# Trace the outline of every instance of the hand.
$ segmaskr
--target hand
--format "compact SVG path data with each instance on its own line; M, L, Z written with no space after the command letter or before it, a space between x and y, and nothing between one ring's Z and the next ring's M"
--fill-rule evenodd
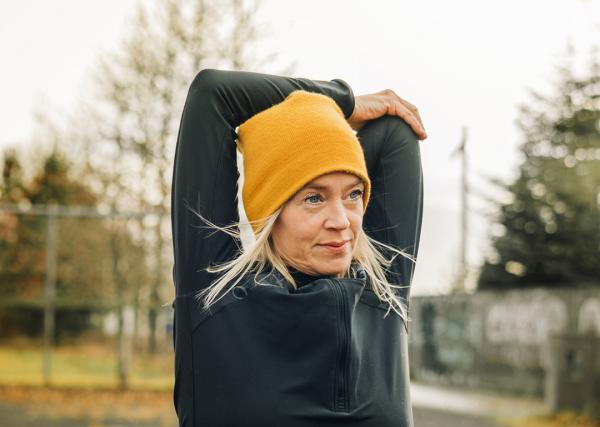
M413 130L418 136L421 141L427 138L427 134L424 128L418 111L416 107L407 101L398 96L395 92L390 89L386 89L376 93L357 96L355 98L355 107L353 113L347 120L353 130L358 131L367 121L378 118L387 114L401 117Z

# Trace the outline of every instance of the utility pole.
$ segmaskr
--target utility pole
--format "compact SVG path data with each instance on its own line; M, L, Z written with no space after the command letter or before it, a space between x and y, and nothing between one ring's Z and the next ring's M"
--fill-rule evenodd
M468 195L469 191L468 182L468 166L466 149L467 135L467 129L464 125L462 128L462 135L460 144L451 155L451 158L459 154L461 158L461 227L460 260L459 270L452 287L452 292L465 292L466 288L465 284L468 272L467 257L468 227Z

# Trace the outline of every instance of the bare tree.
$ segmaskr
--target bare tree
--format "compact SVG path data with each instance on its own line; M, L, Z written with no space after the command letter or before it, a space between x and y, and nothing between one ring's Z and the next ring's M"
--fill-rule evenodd
M116 209L125 208L156 212L159 220L153 223L147 220L131 221L130 228L146 241L144 247L152 249L152 256L148 263L150 283L148 289L139 284L134 284L134 300L139 303L146 295L150 336L148 350L153 354L156 350L156 323L158 311L163 303L168 300L164 292L173 292L170 264L172 253L169 216L172 169L178 126L188 87L199 70L208 67L257 70L266 61L252 62L249 47L259 38L253 19L258 2L250 4L241 0L220 1L198 0L161 0L154 11L139 7L130 32L119 51L101 58L94 74L96 93L90 95L81 110L86 120L80 120L86 127L79 127L79 154L85 159L86 175L93 179L108 205Z

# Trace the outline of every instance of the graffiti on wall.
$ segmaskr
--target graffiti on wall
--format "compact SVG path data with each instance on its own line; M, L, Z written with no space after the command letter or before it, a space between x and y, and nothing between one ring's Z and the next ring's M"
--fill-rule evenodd
M547 339L552 335L593 333L600 338L600 290L572 289L557 290L539 288L475 294L468 298L464 297L452 299L445 296L424 298L412 304L419 312L417 324L411 345L419 347L419 363L415 376L420 377L431 374L430 379L442 379L452 384L480 383L495 384L499 389L527 391L539 396L544 386L545 371L555 362L552 357L557 352L550 352L552 342ZM600 358L595 357L596 368L600 373Z
M447 306L441 309L433 304L423 304L420 317L422 327L421 332L424 339L424 354L423 365L428 369L440 373L455 369L470 369L475 362L477 353L476 348L481 345L482 328L480 319L475 312L471 312L472 307L464 306Z
M568 314L566 305L560 298L544 293L535 293L530 300L524 300L508 299L491 305L485 319L485 332L487 341L493 344L509 343L514 344L534 344L539 345L544 343L549 334L563 332L568 328Z
M588 298L581 306L578 313L577 330L580 333L584 334L589 333L593 333L600 337L600 298Z

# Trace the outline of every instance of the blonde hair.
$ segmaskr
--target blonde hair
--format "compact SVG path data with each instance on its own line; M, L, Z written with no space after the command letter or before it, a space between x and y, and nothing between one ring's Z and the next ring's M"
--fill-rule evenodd
M246 248L238 244L242 249L237 257L229 261L204 268L210 273L225 272L209 286L194 294L194 298L200 301L205 294L204 303L205 310L237 285L248 272L255 271L255 284L264 286L268 285L256 281L258 274L266 268L269 264L283 275L293 288L297 289L296 283L282 258L274 249L270 236L274 225L283 207L283 205L271 215L261 220L249 221L249 224L258 224L258 231L254 241ZM398 255L405 256L415 264L416 260L412 255L369 237L361 227L351 259L362 266L370 279L373 290L380 301L388 303L389 307L384 317L393 309L405 322L409 321L408 312L395 293L394 288L405 288L410 285L395 285L388 283L384 272ZM202 228L212 228L216 231L222 231L234 238L237 242L241 242L241 222L222 227L215 225L188 206L189 209L208 225ZM395 253L389 260L375 246L386 248ZM344 271L337 274L335 278L344 278L351 277L351 265ZM219 298L218 296L229 283L229 287Z

